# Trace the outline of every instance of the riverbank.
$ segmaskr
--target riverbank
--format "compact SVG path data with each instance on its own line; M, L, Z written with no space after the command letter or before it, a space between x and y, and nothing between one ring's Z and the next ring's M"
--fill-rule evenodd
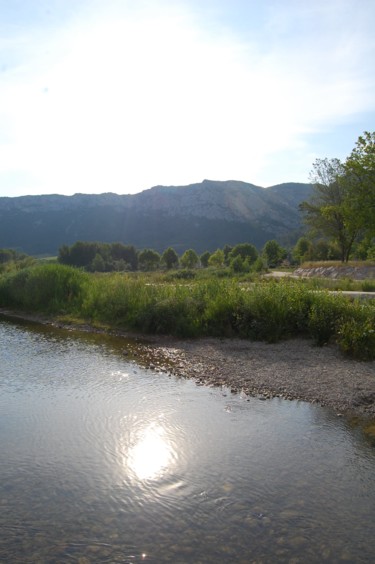
M264 400L278 397L290 400L301 400L333 408L338 414L375 419L375 361L361 362L345 358L335 346L331 345L320 347L314 346L310 340L300 339L293 339L273 344L237 339L220 339L214 338L192 339L182 339L160 336L144 336L85 325L73 325L40 316L21 314L2 309L1 314L72 330L114 334L124 338L124 354L151 369L161 372L169 372L180 377L193 378L199 385L226 386L234 393L241 393Z

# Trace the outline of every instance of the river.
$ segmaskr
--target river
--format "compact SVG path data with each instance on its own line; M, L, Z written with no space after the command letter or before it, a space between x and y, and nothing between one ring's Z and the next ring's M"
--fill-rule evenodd
M143 368L123 355L123 339L66 331L0 317L0 561L8 563L140 563L273 563L372 562L375 554L375 448L359 427L325 409L302 402L290 402L279 399L262 401L225 390L197 386L194 382Z

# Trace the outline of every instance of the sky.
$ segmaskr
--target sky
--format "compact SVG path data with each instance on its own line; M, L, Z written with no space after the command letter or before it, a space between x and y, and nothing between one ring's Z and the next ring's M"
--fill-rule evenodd
M184 185L209 180L239 180L265 187L286 182L308 182L313 162L318 158L347 158L363 131L375 131L375 1L370 0L0 0L0 196L115 192L119 194L136 193L156 185Z

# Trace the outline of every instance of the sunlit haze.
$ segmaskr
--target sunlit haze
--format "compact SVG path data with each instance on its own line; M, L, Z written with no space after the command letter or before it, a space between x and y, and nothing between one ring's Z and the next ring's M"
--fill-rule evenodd
M204 180L241 180L265 187L287 181L306 182L315 158L333 157L346 158L362 131L375 129L375 2L371 0L241 0L17 0L0 0L0 196L52 193L66 194L115 192L121 194L135 193L155 185L183 185Z

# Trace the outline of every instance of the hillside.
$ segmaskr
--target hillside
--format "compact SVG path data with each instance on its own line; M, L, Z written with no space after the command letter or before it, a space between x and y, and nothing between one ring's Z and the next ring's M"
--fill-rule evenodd
M184 186L157 186L134 195L119 195L111 193L96 195L76 194L72 196L49 195L0 198L0 247L15 248L30 254L55 254L62 244L70 245L78 240L112 242L117 241L134 245L138 248L151 247L160 251L171 245L180 253L190 246L197 251L214 250L227 244L249 241L260 247L268 240L275 238L284 243L294 242L301 230L301 216L297 205L309 196L311 188L309 184L288 183L265 188L238 181L215 181L205 180L201 183Z

